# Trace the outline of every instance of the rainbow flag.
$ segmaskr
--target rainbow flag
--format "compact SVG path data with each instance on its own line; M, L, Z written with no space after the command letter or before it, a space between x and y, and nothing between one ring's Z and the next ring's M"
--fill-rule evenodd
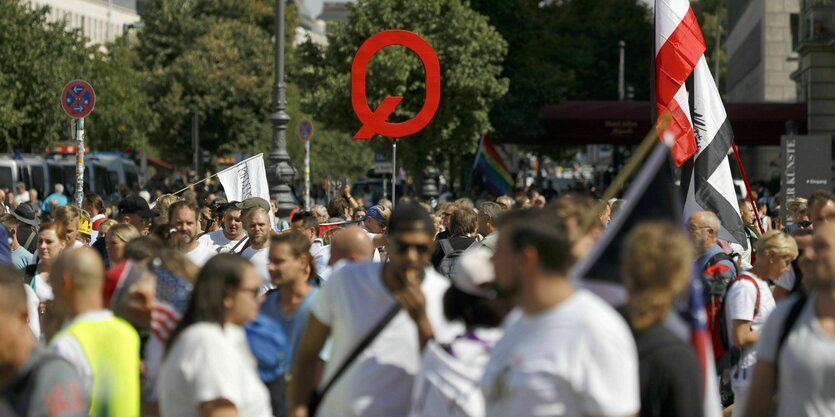
M474 171L480 173L487 189L493 195L499 196L507 194L511 189L514 184L514 180L502 158L488 136L484 135L480 141L474 166Z

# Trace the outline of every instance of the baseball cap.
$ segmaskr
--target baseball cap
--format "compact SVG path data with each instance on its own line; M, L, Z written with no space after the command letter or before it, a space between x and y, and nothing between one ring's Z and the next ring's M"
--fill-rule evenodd
M150 210L148 203L141 197L135 194L130 194L118 203L119 214L136 214L144 218L151 218L157 216L159 213Z
M262 198L258 197L251 197L235 204L235 208L236 207L242 211L254 208L261 208L268 212L272 210L269 202Z
M381 205L374 205L366 211L366 213L359 221L364 221L369 218L371 218L379 222L384 225L388 224L388 219L385 215L385 207Z
M457 271L450 276L454 286L463 292L474 296L491 299L495 297L495 291L489 288L486 288L482 285L492 283L495 279L495 275L493 267L492 258L493 253L489 249L482 247L475 248L466 250L460 257Z

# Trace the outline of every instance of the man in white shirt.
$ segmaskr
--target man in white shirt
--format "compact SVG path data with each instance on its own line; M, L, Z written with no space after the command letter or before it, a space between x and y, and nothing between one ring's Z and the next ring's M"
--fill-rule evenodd
M627 324L609 305L588 291L574 288L567 276L570 260L570 242L564 229L554 223L553 216L545 213L515 212L506 216L499 224L500 232L493 261L496 274L496 286L501 296L515 298L519 313L506 321L504 336L493 349L481 382L487 417L528 416L633 416L639 412L639 384L636 346Z
M356 346L392 309L400 305L400 310L338 380L324 397L316 415L320 417L366 416L371 417L404 417L410 412L412 384L419 368L421 351L429 340L435 338L441 343L448 343L463 329L447 323L443 316L442 299L450 283L429 266L433 246L434 226L428 213L417 204L400 204L392 215L387 240L391 260L388 264L370 262L347 264L335 271L314 300L302 340L296 353L290 387L290 415L307 415L307 401L313 390L316 373L315 364L328 336L332 342L332 356L325 369L320 387L328 383Z
M383 205L376 205L369 208L364 216L360 219L362 227L366 230L375 248L381 248L385 243L385 233L388 221L392 212ZM375 249L373 261L380 262L382 259L379 251Z
M268 271L270 240L272 233L272 227L267 210L260 207L254 207L246 210L243 216L243 224L245 225L249 241L249 246L241 252L241 256L249 260L255 267L261 277L264 288L269 288L271 279Z
M198 240L202 244L219 253L241 253L246 242L246 237L241 219L241 210L232 204L228 204L222 218L222 228L202 235Z
M170 206L169 211L169 222L176 230L182 234L182 245L180 249L190 261L201 268L212 256L216 255L215 251L200 243L196 238L198 230L199 218L198 220L199 211L196 205L187 201L178 201Z
M310 212L304 212L295 215L291 224L291 228L300 232L307 237L311 244L309 252L314 259L314 263L318 273L325 270L329 262L331 249L329 245L325 245L324 241L319 236L319 224L315 215Z

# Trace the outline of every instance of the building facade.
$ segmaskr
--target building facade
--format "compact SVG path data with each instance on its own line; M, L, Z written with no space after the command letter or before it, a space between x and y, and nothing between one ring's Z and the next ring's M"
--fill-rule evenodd
M66 21L70 29L80 29L90 45L102 45L114 41L126 31L129 25L136 24L140 19L136 7L136 0L28 0L33 7L49 6L50 10L47 18L49 22Z
M796 44L795 35L800 7L800 0L727 0L728 15L726 48L728 57L724 101L735 103L798 102L797 86L790 76L798 67L797 53L793 50ZM768 181L780 175L780 148L776 146L740 147L741 157L752 181Z

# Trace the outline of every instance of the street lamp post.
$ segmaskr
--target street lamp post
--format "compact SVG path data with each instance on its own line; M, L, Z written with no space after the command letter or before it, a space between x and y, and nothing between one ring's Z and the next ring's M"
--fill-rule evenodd
M296 205L289 185L296 175L296 169L289 164L290 157L287 151L286 142L286 132L290 117L286 110L286 85L284 79L284 16L285 0L276 0L275 59L275 80L273 86L273 94L272 113L268 116L272 126L272 145L269 157L268 177L270 185L270 196L278 200L278 217L286 217Z

